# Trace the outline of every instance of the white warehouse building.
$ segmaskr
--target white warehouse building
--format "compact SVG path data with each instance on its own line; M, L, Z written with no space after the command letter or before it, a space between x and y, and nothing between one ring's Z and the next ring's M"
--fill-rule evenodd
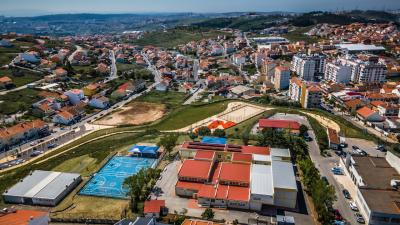
M78 174L36 170L30 174L23 179L12 187L3 193L3 197L5 202L10 203L23 204L36 205L51 206L55 206L69 193L82 181L81 176Z

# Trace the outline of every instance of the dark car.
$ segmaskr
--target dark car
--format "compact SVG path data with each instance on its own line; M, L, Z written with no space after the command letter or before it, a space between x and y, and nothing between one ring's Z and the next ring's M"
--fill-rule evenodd
M360 155L364 156L368 156L368 153L366 151L362 150L361 149Z
M358 223L364 224L365 222L364 218L363 217L360 213L356 213L354 214Z
M343 219L342 215L340 213L336 208L335 210L334 208L333 213L335 217L335 220L340 221L344 220Z
M353 145L352 148L354 150L358 150L360 148L357 146Z
M343 194L346 199L351 199L351 197L349 191L346 189L345 189L341 192L343 192Z
M327 184L329 184L329 182L327 178L328 177L322 176L321 179Z
M340 143L339 147L343 149L344 148L348 147L348 144L346 143Z

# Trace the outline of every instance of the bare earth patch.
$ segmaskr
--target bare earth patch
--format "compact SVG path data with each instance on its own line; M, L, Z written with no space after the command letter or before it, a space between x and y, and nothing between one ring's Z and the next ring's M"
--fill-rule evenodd
M123 107L118 111L112 114L108 115L101 119L93 123L100 125L116 126L128 124L133 125L138 125L154 121L160 119L164 115L166 110L164 105L152 103L142 102L133 102Z

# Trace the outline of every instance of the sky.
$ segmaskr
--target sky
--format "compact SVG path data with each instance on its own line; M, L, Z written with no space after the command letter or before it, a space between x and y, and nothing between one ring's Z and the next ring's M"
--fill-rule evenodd
M67 13L129 13L152 12L230 12L261 11L265 12L278 11L303 12L316 10L331 11L340 10L359 9L363 10L368 9L383 10L396 9L400 9L400 0L0 0L0 15L11 16L31 16L48 14Z

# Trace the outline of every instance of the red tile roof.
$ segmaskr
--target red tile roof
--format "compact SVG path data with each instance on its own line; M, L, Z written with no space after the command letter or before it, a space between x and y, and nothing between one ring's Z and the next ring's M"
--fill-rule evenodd
M286 120L280 120L264 119L260 119L259 122L259 127L262 128L281 128L297 130L300 128L300 124L296 121Z
M362 109L357 110L357 112L361 117L366 118L367 118L375 113L375 111L374 111L369 108L365 106L366 107L360 108Z
M268 147L252 146L242 146L242 151L240 151L244 154L257 154L266 155L270 155L270 148Z
M229 200L242 201L249 201L249 199L250 191L248 187L242 187L234 186L230 186L229 189L228 198Z
M158 213L160 212L162 207L165 207L165 200L149 200L144 202L144 213Z
M179 181L177 182L175 187L178 188L187 189L192 190L199 191L204 184L200 183L189 182Z
M190 159L184 161L178 175L180 177L187 177L194 178L207 179L209 178L212 165L212 163L208 161L196 160L190 160Z
M220 180L225 181L232 182L236 182L249 183L250 179L250 166L249 164L229 163L225 163L222 163L221 167L220 176Z
M195 157L194 155L194 159L201 159L212 160L214 157L215 151L197 151Z
M233 152L232 161L241 162L251 162L252 160L252 154L235 153L234 153Z
M42 217L48 214L47 212L38 211L28 210L18 210L14 213L11 213L0 217L0 224L3 225L28 225L30 220L30 218L37 218Z
M340 144L339 136L338 135L336 131L336 130L329 128L328 129L328 136L331 143L336 144Z

